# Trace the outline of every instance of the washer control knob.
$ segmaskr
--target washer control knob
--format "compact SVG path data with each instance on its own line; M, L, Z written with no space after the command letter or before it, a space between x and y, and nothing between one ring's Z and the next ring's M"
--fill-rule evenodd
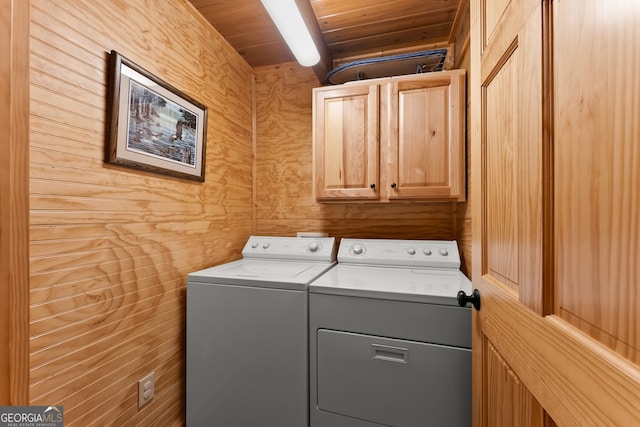
M432 253L431 249L427 248L426 247L423 251L423 252L426 256L430 256Z
M262 249L266 249L269 248L270 244L271 243L264 243L262 247L264 248Z
M363 246L359 244L355 244L357 245L352 246L352 250L355 255L359 255L363 254L364 250Z
M448 253L447 249L443 248L439 250L439 253L443 256L448 256L449 253Z
M408 248L407 249L407 253L410 255L415 255L416 253L416 252L415 248L411 247L410 247Z
M257 242L253 242L251 246L254 249L258 247L259 245L259 243Z
M310 252L314 252L318 251L319 247L319 244L316 242L311 242L308 247Z

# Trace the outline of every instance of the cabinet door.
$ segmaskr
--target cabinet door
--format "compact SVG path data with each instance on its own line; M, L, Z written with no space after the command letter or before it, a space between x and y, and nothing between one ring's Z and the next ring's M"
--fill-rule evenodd
M386 111L388 137L382 138L388 142L387 151L388 155L387 192L389 199L400 199L423 198L465 201L465 70L453 70L421 75L391 78L389 85L389 99Z
M327 87L314 89L314 129L313 136L315 197L319 200L362 199L379 199L379 173L379 86L374 82L364 84L350 84L336 88Z

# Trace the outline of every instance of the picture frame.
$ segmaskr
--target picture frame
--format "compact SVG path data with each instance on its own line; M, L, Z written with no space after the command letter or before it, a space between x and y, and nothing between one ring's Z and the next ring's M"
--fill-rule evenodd
M207 107L140 67L112 49L110 56L110 81L108 138L106 156L106 163L202 182L205 180L205 164L207 117Z

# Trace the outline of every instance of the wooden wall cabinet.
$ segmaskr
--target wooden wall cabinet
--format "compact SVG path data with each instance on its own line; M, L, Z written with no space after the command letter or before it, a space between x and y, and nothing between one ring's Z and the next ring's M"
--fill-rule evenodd
M405 201L465 201L465 101L466 73L463 69L403 76L348 83L340 86L314 88L313 121L314 188L316 200L320 202L356 202L369 201L382 202Z

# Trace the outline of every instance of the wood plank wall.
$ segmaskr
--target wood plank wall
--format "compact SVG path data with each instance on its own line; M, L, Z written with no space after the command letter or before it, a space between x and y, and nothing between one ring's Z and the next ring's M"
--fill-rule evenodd
M36 405L64 405L66 425L167 425L184 422L184 328L186 274L195 270L239 258L242 247L252 230L252 70L185 0L122 0L105 2L101 0L31 0L30 239L30 403ZM108 52L112 49L209 107L206 182L198 183L104 164L105 130ZM156 394L152 402L140 410L137 406L137 380L155 370Z
M268 235L294 235L299 231L325 232L332 236L339 237L429 239L458 239L458 234L468 240L461 244L466 259L470 254L470 223L463 214L457 212L467 204L445 203L398 204L317 204L312 195L312 88L320 85L312 70L301 67L294 63L256 69L257 127L257 142L256 233ZM459 217L464 221L459 228L457 222Z
M470 9L469 0L462 0L459 24L455 32L455 41L456 43L454 68L467 69L467 124L466 128L467 134L466 142L467 166L467 197L466 202L458 204L457 209L457 229L456 234L462 255L462 268L466 275L471 278L472 267L471 250L472 231L471 214L472 199L471 188L472 183L471 178L471 122L470 118L471 104L469 95L470 79Z

